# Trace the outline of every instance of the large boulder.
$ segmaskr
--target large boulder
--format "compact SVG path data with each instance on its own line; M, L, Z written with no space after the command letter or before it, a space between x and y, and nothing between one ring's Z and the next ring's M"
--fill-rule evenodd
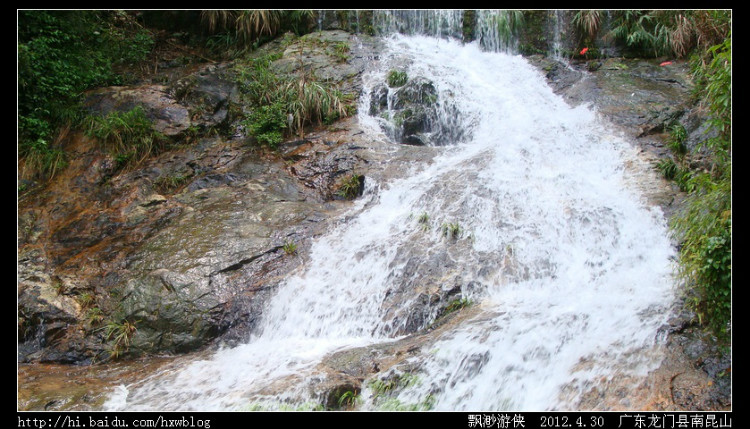
M113 111L126 112L136 107L142 107L147 118L152 121L154 130L167 136L176 136L188 130L207 129L225 124L230 118L230 103L237 102L238 90L231 73L229 64L213 64L199 68L167 85L155 84L146 84L125 87L119 86L100 88L89 92L83 103L90 114L104 116Z
M433 83L424 77L418 76L410 79L402 86L394 87L384 84L379 85L371 91L370 114L385 120L383 129L398 143L420 146L431 144L442 144L443 126L439 123L438 100L438 93Z
M177 101L188 108L190 115L190 121L193 126L201 127L206 129L223 125L232 120L230 113L231 103L238 103L239 91L231 72L231 64L213 64L203 67L191 74L179 79L169 87L168 91Z
M154 130L167 136L175 136L188 129L191 124L189 111L187 107L179 103L170 95L167 87L162 85L144 85L135 87L120 87L120 86L101 88L88 93L84 104L87 110L92 114L104 116L114 111L121 112L126 112L140 106L144 110L146 117L152 121Z

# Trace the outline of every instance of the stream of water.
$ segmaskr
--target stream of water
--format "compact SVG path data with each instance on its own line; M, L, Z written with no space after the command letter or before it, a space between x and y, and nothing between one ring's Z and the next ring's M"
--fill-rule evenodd
M436 85L439 102L464 137L452 145L424 148L431 161L416 165L407 177L369 187L345 221L315 242L303 270L291 276L267 305L262 325L244 345L228 348L134 384L119 387L104 407L113 410L247 410L258 404L302 404L319 399L311 396L310 382L324 376L316 373L316 366L331 351L396 341L404 313L416 301L407 290L397 305L392 293L420 280L408 264L420 259L442 261L430 267L431 278L460 279L461 297L470 302L477 315L444 333L429 349L409 359L416 381L402 388L394 399L404 404L427 402L435 410L541 410L574 408L580 394L605 378L643 375L657 363L648 351L658 346L657 329L665 322L673 297L672 262L674 252L661 211L648 205L635 184L640 180L628 166L638 161L630 144L586 106L570 107L548 87L542 75L518 55L482 50L479 45L417 35L393 35L377 66L364 76L366 89L384 80L386 72L396 63L411 76L424 76ZM369 117L363 103L360 120L374 138L385 138L378 118ZM376 392L366 387L361 396L360 409L379 409ZM440 226L446 223L460 225L460 238L446 240ZM432 223L426 229L413 216L428 213Z

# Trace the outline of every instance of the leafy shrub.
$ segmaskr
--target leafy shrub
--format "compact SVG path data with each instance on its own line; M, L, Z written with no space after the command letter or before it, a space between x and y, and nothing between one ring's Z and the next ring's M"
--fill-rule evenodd
M121 83L123 78L114 71L116 67L141 60L151 49L153 42L152 37L124 12L108 11L80 11L24 10L18 12L18 118L19 156L27 159L26 166L38 169L29 174L49 177L64 165L62 151L56 132L62 124L76 125L82 117L80 102L83 91L93 87Z
M430 217L428 213L427 212L423 212L417 217L417 222L421 225L421 229L424 231L428 231L430 228Z
M220 32L224 32L233 36L237 42L246 45L253 43L262 36L270 36L275 34L280 29L281 25L282 11L274 10L205 10L201 12L201 20L211 33Z
M256 58L247 63L236 66L237 80L243 95L244 100L251 110L243 122L246 130L260 143L275 149L285 136L297 133L302 135L305 125L329 123L339 118L348 116L350 111L347 107L347 103L352 101L352 97L347 97L339 91L306 75L297 77L278 75L271 71L270 63L279 57L275 55Z
M709 327L720 340L729 340L731 331L732 251L732 180L731 157L731 34L727 34L724 41L695 56L692 61L696 80L696 94L701 94L701 102L711 114L710 126L719 134L702 142L699 147L707 149L712 164L709 172L691 172L689 193L684 210L673 219L672 227L680 241L680 273L694 298L690 303L702 323Z
M725 180L715 183L705 176L701 176L701 187L689 196L686 210L673 220L673 227L681 239L680 256L680 273L697 297L691 304L693 309L698 314L701 323L705 323L721 338L726 339L729 333L731 318L731 301L732 279L731 273L732 251L731 191L731 181Z
M695 49L704 50L713 44L720 43L725 37L731 25L731 11L703 10L625 10L614 12L611 28L607 36L623 43L637 55L673 55L679 57L685 57Z
M446 306L445 310L445 314L449 314L464 308L471 305L471 301L466 298L457 298L452 301Z
M284 132L288 127L288 116L284 104L278 100L271 104L259 106L253 110L243 123L250 134L256 138L259 143L267 145L274 149L283 141Z
M345 391L338 399L338 404L339 408L344 409L351 409L355 407L360 400L359 393L356 391Z

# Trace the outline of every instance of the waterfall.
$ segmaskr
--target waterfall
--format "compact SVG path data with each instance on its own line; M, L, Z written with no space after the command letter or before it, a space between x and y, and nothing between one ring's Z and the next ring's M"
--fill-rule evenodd
M472 304L473 314L406 361L414 380L390 398L402 404L428 403L435 410L540 410L573 408L580 395L605 379L642 376L655 365L648 352L658 346L657 332L673 299L671 259L674 255L661 211L648 206L640 196L631 166L639 162L632 147L586 106L570 107L549 88L541 74L522 57L483 49L480 41L468 44L421 35L392 35L377 67L363 77L366 89L359 112L364 129L375 139L383 136L376 118L368 116L369 89L383 80L393 64L406 65L409 76L422 76L435 83L439 102L451 99L467 138L450 145L422 148L431 162L416 163L408 176L368 189L344 221L316 240L302 270L289 277L268 304L260 327L246 344L220 351L131 386L125 386L105 404L107 409L210 410L247 410L258 404L302 404L313 400L310 387L326 375L318 373L315 365L332 352L392 342L401 338L403 318L416 307L418 287L443 287L440 278L460 283L460 296ZM434 36L445 36L457 18L450 13L432 15L441 22L408 21L395 12L376 16L380 28L414 26ZM365 381L361 409L381 409L384 405ZM442 221L459 224L463 233L458 240L446 240L439 227ZM425 212L435 221L430 229L419 228L412 215Z
M412 35L424 35L439 38L450 38L458 40L464 39L464 18L465 10L378 10L373 12L373 28L378 35L386 35L397 33ZM470 31L473 36L485 50L496 52L500 51L517 52L517 40L515 33L521 24L520 13L506 10L478 10L475 15Z
M563 28L564 23L563 20L563 15L564 11L560 10L555 10L553 16L554 21L552 28L553 36L552 49L550 54L553 58L560 59L562 58L563 50L562 38Z
M383 35L398 33L413 35L420 34L435 37L449 37L461 39L463 10L418 10L414 11L404 10L378 10L373 12L373 27L378 34Z

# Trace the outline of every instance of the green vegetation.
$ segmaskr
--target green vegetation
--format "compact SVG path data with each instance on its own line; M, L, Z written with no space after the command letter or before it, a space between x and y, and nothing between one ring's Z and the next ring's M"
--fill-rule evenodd
M681 191L686 192L692 192L695 188L695 184L692 179L693 175L689 167L684 165L676 163L672 158L665 158L657 163L657 167L662 173L665 178L669 180L673 180L678 186Z
M669 124L667 144L673 156L659 161L655 167L668 179L674 181L687 196L684 209L671 220L671 229L680 243L679 274L685 285L690 309L695 312L701 324L709 328L720 340L728 341L731 331L731 292L732 288L731 261L732 214L731 203L731 10L625 10L611 12L614 19L607 36L624 44L635 55L690 57L694 85L694 97L701 110L708 113L710 128L698 145L690 151L686 145L688 130L679 123ZM574 21L580 31L592 38L600 29L601 14L597 11L579 11Z
M298 133L302 138L305 125L327 123L348 115L347 103L352 101L351 97L345 97L340 91L305 74L295 77L280 75L273 72L270 67L271 63L280 57L267 55L252 59L234 67L243 97L250 111L243 123L249 134L261 144L276 149L286 136Z
M321 404L312 402L306 402L298 405L280 404L251 404L244 409L247 411L272 411L276 410L281 411L325 411L325 407Z
M115 359L119 357L129 349L132 337L135 333L137 329L134 323L127 320L119 322L110 321L103 327L105 334L105 339L110 342L110 357Z
M457 298L452 301L446 306L443 314L446 315L455 312L471 305L471 301L466 298Z
M153 45L153 40L149 33L138 24L132 16L120 11L65 11L23 10L18 12L18 148L24 177L49 178L66 166L66 157L62 146L66 135L71 126L76 127L82 116L80 105L82 92L92 87L125 83L125 78L116 72L116 68L140 61L146 57Z
M281 27L282 11L274 10L205 10L201 12L201 20L210 33L222 32L223 35L231 38L232 44L249 45L261 38L263 36L271 36L277 33Z
M387 398L378 405L378 408L383 411L403 411L410 412L415 411L428 411L433 409L435 405L435 400L434 396L428 394L425 399L418 403L405 403L395 398Z
M685 142L687 138L687 131L682 124L676 123L670 127L670 133L667 142L667 147L669 147L675 159L669 158L664 158L657 163L657 169L662 172L663 176L669 180L673 180L682 192L691 192L694 188L694 184L692 180L692 174L689 165L689 161L686 157L687 149Z
M680 258L683 278L694 287L697 294L694 309L721 339L728 340L731 330L731 296L732 284L731 267L732 253L731 118L731 33L723 42L709 48L705 56L695 56L692 61L698 82L696 93L703 94L702 104L707 107L711 115L711 125L716 134L699 145L698 150L705 148L710 154L710 170L694 173L692 181L694 189L688 197L686 210L674 220L673 227L681 239Z
M235 58L245 54L257 48L265 42L270 40L285 32L299 36L309 32L315 19L315 12L311 10L203 10L200 15L200 22L209 35L205 45L217 55L229 58Z
M311 10L203 10L201 14L201 22L208 32L212 35L210 40L223 40L216 45L248 47L256 46L266 40L275 36L284 31L291 31L298 36L308 31L315 17L315 12Z
M395 397L398 391L418 384L421 382L418 376L411 373L403 373L401 374L392 374L384 378L376 378L368 382L368 387L373 391L373 400L374 404L379 410L390 411L427 411L434 408L435 398L430 394L423 400L418 403L405 403Z
M680 262L679 273L686 286L689 307L697 314L700 323L708 327L720 340L728 341L731 333L732 247L731 140L731 11L621 11L617 26L612 31L632 45L652 49L655 54L666 53L683 56L691 52L691 64L695 84L694 93L700 107L709 113L710 129L705 138L690 152L685 145L687 131L682 125L672 124L667 144L676 159L664 159L656 165L667 179L674 180L681 190L688 193L684 209L671 220L671 227L680 243Z
M307 47L312 48L318 48L324 52L327 55L335 59L339 62L345 62L349 60L350 47L348 43L344 41L340 41L336 42L322 39L314 33L300 39L300 45L303 49Z
M688 136L687 131L683 125L678 123L670 127L670 136L667 145L671 150L674 154L681 158L685 155L687 151L687 147L685 146L685 142Z
M337 42L333 44L333 56L339 60L339 62L345 62L349 60L350 48L348 44L344 42Z
M89 326L96 326L104 320L104 315L102 311L99 307L91 307L86 310L85 323Z
M340 183L336 194L342 198L350 200L356 198L360 194L364 177L360 175L352 174L348 176Z
M460 238L464 231L460 224L456 222L451 223L443 223L441 226L441 232L444 237L450 239L456 239Z
M162 145L165 137L153 129L153 124L147 117L142 107L138 106L126 112L113 111L105 116L90 115L84 121L85 131L88 136L97 138L110 152L117 159L118 163L124 165L132 162L136 164L146 158Z
M427 231L431 228L429 223L430 221L430 217L428 213L427 212L423 212L418 216L417 220L423 231Z
M376 399L381 396L389 394L399 389L401 389L415 385L419 382L419 376L409 373L404 373L402 374L393 374L384 379L376 378L372 380L368 383L368 387L372 390Z
M84 292L78 295L78 301L81 306L85 308L89 308L90 307L94 304L95 300L94 295L90 292Z
M655 56L668 55L683 58L695 51L704 51L710 47L721 42L729 32L732 11L726 10L616 10L609 13L612 19L604 38L624 44L634 56ZM603 27L604 11L596 10L582 10L576 12L572 22L580 34L580 46L591 46L594 39Z
M356 406L360 399L358 393L353 391L344 391L338 399L338 404L339 408L344 409L352 409Z
M154 181L154 186L159 192L164 193L169 193L173 192L185 184L191 177L188 175L177 173L173 173L160 176Z
M298 246L293 242L289 241L288 241L283 245L283 249L286 255L296 255Z
M392 88L404 86L408 80L407 73L404 71L396 70L390 70L387 75L387 82L388 86Z
M502 10L494 16L495 25L497 26L499 37L500 35L501 40L507 41L512 40L519 30L519 29L523 27L524 19L523 11L519 10Z

